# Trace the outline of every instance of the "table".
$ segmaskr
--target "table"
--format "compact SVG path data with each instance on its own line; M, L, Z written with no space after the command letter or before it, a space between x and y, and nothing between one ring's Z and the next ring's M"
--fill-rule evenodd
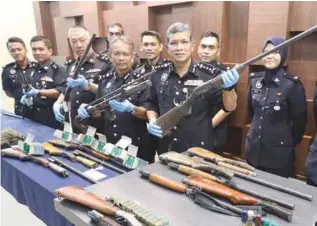
M70 177L66 178L60 177L48 169L31 162L22 162L16 159L12 159L3 157L1 160L1 186L16 198L16 200L20 203L28 206L31 212L39 218L46 224L50 226L62 226L71 225L71 223L58 213L55 210L53 200L55 196L53 192L57 188L65 186L74 185L85 187L92 184L91 183L68 171ZM34 141L43 142L54 138L53 135L54 130L50 128L27 119L19 119L1 114L1 129L9 127L23 133L24 135L28 132L35 136ZM79 163L69 161L69 160L62 157L56 157L74 167L82 172L83 172L89 169ZM100 171L107 176L104 180L117 176L118 173L109 169L105 168ZM44 156L47 158L50 156L46 155Z
M219 226L240 225L240 219L235 217L227 216L208 211L195 204L193 201L183 194L179 194L161 187L146 180L140 178L138 171L133 171L112 179L87 187L87 190L94 193L100 197L104 197L113 195L125 199L136 200L153 212L158 213L168 218L171 226ZM276 222L280 225L312 226L317 219L317 188L305 184L301 181L293 179L288 179L263 172L257 171L260 178L292 188L315 196L312 202L308 201L286 194L237 178L236 182L244 187L255 190L267 195L278 198L296 205L294 212L293 219L291 223L285 221L274 216L270 215L268 217ZM55 209L77 226L83 226L92 225L87 214L88 208L83 207L66 200L55 198ZM145 167L146 171L158 174L168 178L176 180L180 182L184 175L172 170L160 163L155 163Z

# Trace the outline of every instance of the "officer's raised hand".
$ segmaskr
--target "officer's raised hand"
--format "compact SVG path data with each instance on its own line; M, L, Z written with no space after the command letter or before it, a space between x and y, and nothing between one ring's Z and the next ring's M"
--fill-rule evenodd
M27 93L24 89L23 92L25 96L26 94L26 97L32 97L30 96L34 97L38 95L40 91L41 90L36 89L33 87L32 86L31 90L27 91Z
M127 100L123 100L125 101L120 102L116 100L110 100L109 103L110 107L115 110L119 112L132 112L133 110L134 105L129 101Z
M66 119L65 118L63 114L61 114L61 109L63 108L63 104L56 102L55 102L53 106L53 110L55 118L57 121L62 122Z
M160 126L158 126L155 124L156 120L153 120L148 123L147 124L147 128L149 133L155 136L162 138L163 136L163 132Z
M78 111L78 115L83 119L88 118L90 117L85 107L88 105L86 104L81 104L78 110L76 111Z
M238 82L239 78L239 74L236 70L236 69L233 68L233 69L227 71L223 73L222 74L222 79L223 83L222 88L225 89L229 89L231 88Z
M78 75L78 78L77 79L67 78L67 85L69 88L80 87L86 87L88 84L88 80L82 75Z

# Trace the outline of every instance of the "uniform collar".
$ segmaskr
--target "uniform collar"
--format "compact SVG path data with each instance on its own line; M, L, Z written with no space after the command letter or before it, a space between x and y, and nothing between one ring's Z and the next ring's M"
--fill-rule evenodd
M115 77L116 80L122 80L126 81L130 76L134 74L133 70L131 68L129 71L128 70L124 76L120 77L119 76L115 70L116 69L113 69L113 73Z
M196 69L195 63L193 59L191 57L191 62L189 66L188 70L184 76L181 77L183 78L189 75L190 74L194 75L194 76L198 77L199 76L195 73ZM172 65L171 72L175 72L173 73L177 74L176 69L174 63Z
M51 59L47 61L43 64L37 63L38 68L45 70L47 72L53 63L53 62Z
M95 61L97 56L96 55L93 51L87 58L86 56L86 58L83 63L83 64L87 63L94 64ZM79 62L79 58L78 57L76 61Z
M152 69L153 66L156 66L164 63L164 61L162 57L160 56L156 64L155 65L151 65L148 60L145 60L145 61L144 65L146 69Z
M28 58L27 61L27 67L24 69L23 70L27 69L30 67L34 66L33 65L31 61L30 62ZM22 70L22 69L17 63L16 61L13 68L14 69L21 69Z
M281 78L284 72L283 68L282 70L278 71L278 73L274 76L272 77L271 81L268 82L272 82L274 83L278 86L280 86L281 80ZM265 81L264 77L263 78Z

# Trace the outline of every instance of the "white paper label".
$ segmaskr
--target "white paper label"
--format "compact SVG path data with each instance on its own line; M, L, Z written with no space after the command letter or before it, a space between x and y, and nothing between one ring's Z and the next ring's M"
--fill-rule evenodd
M130 156L137 157L138 149L138 147L134 145L130 144L132 145L129 145L128 149L128 153Z
M93 137L94 137L94 136L96 132L96 128L91 126L89 126L87 130L86 135Z
M132 142L132 139L126 136L122 136L120 140L116 143L116 146L122 149L126 149Z
M98 181L108 176L94 169L90 169L90 170L85 171L83 174L93 179Z

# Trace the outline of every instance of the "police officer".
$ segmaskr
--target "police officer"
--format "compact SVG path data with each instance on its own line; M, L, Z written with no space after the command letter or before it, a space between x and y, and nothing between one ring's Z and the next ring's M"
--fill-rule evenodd
M66 73L65 68L58 65L51 60L52 51L52 47L51 43L49 39L43 36L35 36L31 39L30 44L32 49L33 57L37 62L31 75L31 80L32 82L30 90L23 90L24 95L22 97L20 101L23 105L28 106L24 109L29 113L27 113L28 117L32 120L56 129L62 126L55 120L53 112L52 107L57 98L59 97L60 93L64 92L66 85ZM32 98L33 104L29 106L27 104L27 99Z
M3 67L2 76L2 87L8 97L14 98L14 106L15 106L14 110L15 114L23 116L23 105L19 102L23 94L22 89L22 84L26 84L30 82L29 80L31 73L33 69L34 62L29 61L27 57L27 50L24 42L21 38L17 37L10 37L6 43L8 51L11 56L15 61L8 64Z
M88 103L92 102L95 98L95 93L89 90L90 84L98 83L98 79L100 75L104 75L110 67L110 63L107 57L99 57L90 49L87 57L80 69L79 75L77 79L73 79L71 78L78 63L80 59L83 55L86 48L90 40L90 35L86 28L82 26L76 26L69 29L68 35L72 49L78 57L77 59L70 60L66 62L66 70L69 77L67 80L68 87L72 88L70 93L71 115L72 122L77 113L77 111L81 103ZM64 120L64 115L61 114L62 103L64 100L64 94L61 94L58 99L54 104L54 111L55 117L58 121L63 122ZM100 119L96 118L90 120L89 124L99 129ZM73 133L81 132L75 126L73 122Z
M129 136L132 140L132 144L138 147L138 151L137 156L147 161L148 161L148 144L149 146L148 133L146 127L146 110L143 106L146 98L145 91L130 96L129 98L123 101L111 100L109 103L110 107L115 110L114 113L116 117L114 121L111 121L107 118L105 118L105 133L108 142L116 144L120 140L122 135ZM97 97L103 96L119 88L123 85L128 83L140 77L140 75L133 72L131 68L134 56L134 45L131 40L123 36L122 36L112 41L109 51L109 56L113 66L113 70L106 74L100 77L98 88L94 84L92 89L97 91ZM78 111L79 115L83 118L87 118L89 116L85 108L86 105L82 104Z
M151 31L145 31L141 33L141 45L140 50L144 53L145 59L145 61L139 66L135 69L135 72L138 73L144 74L148 73L154 69L155 67L167 62L167 60L163 59L160 55L163 49L162 37L161 36L158 32L150 30ZM157 150L158 146L158 138L152 135L150 135L150 142L149 153L150 157L149 162L154 162L155 156L155 151Z
M149 30L151 31L145 31L141 33L141 45L140 50L144 53L145 59L145 61L136 68L135 71L137 73L147 73L153 70L154 67L164 63L167 61L163 59L160 55L163 49L162 37L161 36L158 32Z
M201 36L200 42L197 51L200 61L206 64L209 64L220 69L221 70L225 71L230 68L226 66L220 62L218 60L220 53L219 37L218 34L211 31L205 31ZM223 152L225 143L227 139L228 124L229 122L228 117L230 114L230 112L226 112L223 108L222 110L221 102L219 102L218 106L214 108L212 120L212 124L214 128L214 146L213 150L217 152Z
M194 63L191 57L194 47L191 29L189 25L180 23L175 23L168 28L166 35L166 44L168 52L173 61L157 68L158 72L151 77L152 85L148 91L146 106L147 108L147 115L149 120L148 129L150 133L158 137L162 137L162 129L154 123L157 118L173 108L181 104L191 93L198 86L218 75L220 71L218 68ZM180 123L176 125L170 135L160 140L158 153L160 154L169 151L183 152L192 147L202 147L206 149L213 149L213 135L212 114L215 103L223 102L223 108L227 111L233 111L236 107L236 93L232 91L234 84L238 81L239 75L234 69L226 72L222 77L223 83L222 87L208 92L197 98L192 107L192 111L191 115L184 117Z
M252 121L246 141L246 156L247 162L259 169L282 176L287 177L292 176L295 159L295 146L301 141L305 128L307 115L305 91L298 77L294 77L283 69L283 65L287 57L287 46L277 51L270 54L262 59L265 69L264 71L251 74L249 82L248 97L248 111ZM267 51L282 43L284 40L279 37L270 37L264 44L263 51Z
M305 165L305 172L307 179L307 184L312 185L317 187L317 133L312 143L309 148L308 154ZM314 103L314 109L315 123L317 126L317 81L315 91L313 103Z

